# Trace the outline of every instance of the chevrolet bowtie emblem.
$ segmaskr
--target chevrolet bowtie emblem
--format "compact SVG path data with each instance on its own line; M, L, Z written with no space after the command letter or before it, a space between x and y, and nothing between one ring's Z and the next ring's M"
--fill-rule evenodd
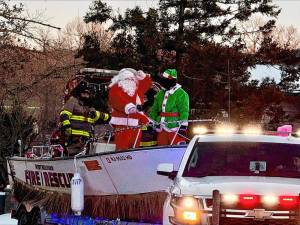
M262 220L272 218L270 217L274 214L272 212L266 211L264 210L266 209L253 209L255 210L247 211L245 216L247 217L251 217L257 220Z

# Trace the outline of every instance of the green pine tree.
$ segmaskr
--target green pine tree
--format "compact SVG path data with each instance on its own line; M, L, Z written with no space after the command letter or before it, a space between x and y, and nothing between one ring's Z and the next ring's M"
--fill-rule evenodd
M239 39L240 31L237 25L241 22L249 20L252 15L257 14L261 14L275 19L280 12L277 6L272 3L272 0L159 0L160 12L162 13L161 20L161 24L162 30L167 31L173 36L177 43L177 67L180 63L180 60L185 49L188 44L194 41L203 43L220 40L222 43L235 41L234 45L241 44L241 39ZM264 25L259 28L259 32L268 32L275 25L275 20L271 19Z

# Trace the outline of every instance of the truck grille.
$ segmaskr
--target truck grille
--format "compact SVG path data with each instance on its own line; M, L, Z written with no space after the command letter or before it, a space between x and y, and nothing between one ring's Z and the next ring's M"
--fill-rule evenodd
M252 219L248 219L238 218L237 219L233 218L222 218L221 221L221 225L298 225L297 221L295 220L277 220L273 219L262 221L256 221Z

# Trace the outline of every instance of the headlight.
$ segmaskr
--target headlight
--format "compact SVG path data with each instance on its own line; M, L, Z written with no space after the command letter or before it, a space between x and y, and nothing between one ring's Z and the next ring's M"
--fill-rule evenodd
M222 197L222 201L227 205L235 205L237 204L239 200L239 196L234 194L224 194Z
M202 133L202 135L207 133L208 131L208 129L204 126L197 126L193 128L193 133L196 134L201 135Z
M172 196L171 203L172 209L173 207L175 217L171 218L170 217L170 222L174 224L198 224L200 221L200 217L201 213L200 208L200 203L198 199L189 196L183 197Z
M263 195L261 200L263 204L269 207L272 207L278 205L279 201L279 200L278 196L270 195L265 195L264 197Z

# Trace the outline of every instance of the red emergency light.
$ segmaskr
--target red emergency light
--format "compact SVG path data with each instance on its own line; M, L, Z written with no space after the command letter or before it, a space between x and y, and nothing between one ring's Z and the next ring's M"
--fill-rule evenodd
M299 197L297 196L280 196L279 199L279 204L281 208L286 209L293 209L299 206Z
M242 208L251 209L249 208L254 208L260 204L260 196L251 194L243 194L239 196L239 204Z
M266 195L244 194L237 195L235 194L225 194L222 199L222 201L225 207L229 208L242 209L252 209L259 208L276 209L289 210L293 210L299 207L300 207L300 197L298 196L284 196ZM212 200L211 198L211 202L207 201L206 202L209 208L210 207L212 206Z

